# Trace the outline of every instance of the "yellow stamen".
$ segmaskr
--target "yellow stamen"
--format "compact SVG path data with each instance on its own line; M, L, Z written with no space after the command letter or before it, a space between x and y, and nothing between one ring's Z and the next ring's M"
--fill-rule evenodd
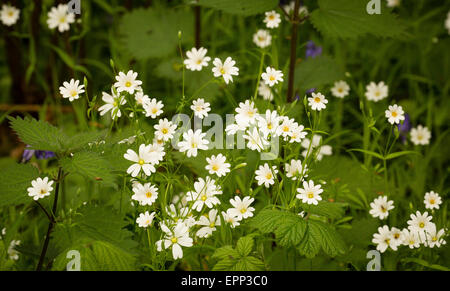
M141 165L142 166L145 162L143 159L141 159L138 161L139 165Z
M173 244L177 243L177 239L178 238L174 237L171 239L172 243L175 243Z
M147 198L151 198L152 197L152 193L151 192L147 192L146 195Z
M131 87L131 85L132 85L130 81L127 81L125 84L126 87Z

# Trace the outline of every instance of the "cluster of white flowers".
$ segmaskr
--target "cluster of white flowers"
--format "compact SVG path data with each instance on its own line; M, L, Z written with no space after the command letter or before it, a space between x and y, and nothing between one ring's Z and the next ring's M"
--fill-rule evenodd
M214 66L212 70L214 77L223 77L226 84L233 81L233 76L239 75L239 68L235 67L236 61L231 58L232 57L227 57L223 63L220 58L216 58L212 61ZM209 56L206 56L207 52L207 49L202 47L198 49L194 47L189 51L186 52L187 59L184 60L184 64L186 68L192 71L201 71L203 68L208 66L211 59Z
M414 248L418 248L422 245L430 248L439 247L447 243L444 239L445 229L440 229L438 232L436 225L432 221L432 216L425 212L415 211L417 212L410 215L410 220L407 221L408 227L401 230L394 227L390 228L386 225L378 228L378 232L373 235L372 242L377 245L377 250L383 253L389 248L395 251L402 245L407 246L412 249ZM394 208L393 201L388 201L386 196L375 199L371 204L371 208L370 213L373 217L377 217L384 220L388 215L388 211ZM442 202L439 194L432 191L426 193L424 199L424 204L427 209L439 209L439 206Z
M1 9L0 12L0 21L4 24L2 25L10 26L14 25L18 20L20 16L20 10L13 6L7 4L3 4Z
M19 258L19 253L15 248L15 247L20 245L21 244L21 240L11 240L7 249L7 253L9 257L10 260L17 261ZM4 238L2 237L6 235L6 228L3 228L1 231L0 236L0 240L1 240Z

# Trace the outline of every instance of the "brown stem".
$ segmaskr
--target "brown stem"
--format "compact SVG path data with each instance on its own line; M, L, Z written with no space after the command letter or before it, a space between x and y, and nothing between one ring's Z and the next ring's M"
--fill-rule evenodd
M50 236L52 231L55 224L55 220L51 221L50 221L47 232L46 236L40 256L38 264L36 268L36 271L41 271L42 267L46 254L50 240ZM58 199L59 190L62 176L63 176L62 170L61 166L58 171L58 173L55 190L55 196L52 209L52 214L54 215L56 214Z
M46 215L48 217L49 221L55 223L54 217L48 213L48 212L37 200L35 201L36 203Z
M197 6L194 7L195 19L195 46L197 49L200 48L201 44L201 7L197 5Z
M294 81L295 69L296 57L297 39L299 19L299 14L300 0L296 0L295 3L293 16L292 27L291 39L290 54L289 72L288 81L288 93L287 99L288 103L293 101L294 89Z

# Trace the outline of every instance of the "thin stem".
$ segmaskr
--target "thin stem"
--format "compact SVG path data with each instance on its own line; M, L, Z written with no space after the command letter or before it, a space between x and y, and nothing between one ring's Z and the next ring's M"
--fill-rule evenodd
M54 223L55 221L53 216L49 214L47 210L37 201L34 202L42 209L42 210L45 214L49 220L49 221Z
M295 2L292 26L291 40L290 55L289 72L288 83L288 90L287 99L288 103L293 101L294 89L294 76L295 72L296 52L297 44L298 24L300 0L296 0Z
M51 221L50 221L47 232L46 236L40 256L38 264L36 268L36 271L41 271L42 267L46 254L50 240L50 235L52 231L55 224L55 220ZM58 199L59 190L61 181L61 177L63 176L63 172L61 167L59 167L58 173L55 190L55 196L53 204L52 211L53 215L55 215L56 214Z
M149 246L150 258L152 258L152 246L151 242L150 231L148 227L147 230L147 234Z
M253 98L253 100L256 100L257 95L258 91L258 89L260 82L262 72L263 68L265 53L265 51L264 50L261 56L261 59L259 68L258 77L256 85L255 92Z
M195 19L195 46L197 49L200 48L201 44L201 7L197 5L197 6L194 7Z

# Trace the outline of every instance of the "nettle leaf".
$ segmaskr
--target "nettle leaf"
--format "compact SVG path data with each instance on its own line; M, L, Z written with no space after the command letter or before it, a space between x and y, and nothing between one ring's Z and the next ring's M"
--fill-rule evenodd
M313 205L303 204L300 206L304 209L303 210L309 213L327 217L332 219L336 219L340 218L344 215L345 211L346 203L338 203L325 201L321 201L317 204L319 205Z
M178 32L182 30L182 42L189 41L193 38L193 16L191 10L160 10L156 8L148 9L136 9L123 15L119 29L119 34L128 52L134 57L139 60L145 60L151 58L165 57L176 51L178 43Z
M68 263L75 258L70 256L67 258L70 251L78 251L80 254L80 267L81 271L128 271L135 270L135 263L136 259L133 255L114 245L104 241L94 241L87 240L75 244L57 256L52 267L53 270L66 270Z
M37 168L29 164L20 164L14 163L5 168L2 168L2 173L0 176L0 207L12 205L16 205L32 201L32 198L28 196L27 192L27 188L31 186L31 181L35 179L39 176L39 172Z
M266 12L274 9L277 7L279 0L244 0L246 1L238 0L199 0L197 5L213 8L227 13L239 15L244 16L248 16Z
M238 240L237 244L236 249L239 255L242 257L248 256L252 250L253 249L254 241L251 237L245 236L247 237L242 237Z
M70 173L74 173L79 174L90 179L101 180L109 184L114 182L114 177L111 171L111 167L109 162L104 158L98 154L94 152L88 152L84 151L75 153L72 157L65 157L60 160L60 164L65 172Z
M232 246L229 245L216 249L212 257L213 258L221 260L227 259L231 259L239 257L239 254Z
M90 143L98 142L99 141L105 138L106 134L106 131L89 131L87 132L83 132L73 135L62 141L63 146L65 150L72 151L72 152L86 146Z
M264 263L259 259L251 256L247 256L242 258L231 268L231 271L262 271L266 268L265 267Z
M58 152L62 151L61 141L65 140L66 136L56 127L46 122L26 117L23 119L19 117L15 118L11 117L7 117L10 121L11 128L15 131L21 140L26 144L30 145L32 149L39 150L44 150Z
M306 232L305 230L305 235L301 242L297 247L297 251L298 250L300 254L304 255L308 258L312 258L314 257L319 253L321 245L320 234L320 232L314 231L312 231L310 225L311 225L308 221L308 228Z
M289 212L269 209L265 209L261 211L253 218L250 221L251 226L258 228L261 232L265 233L269 233L274 232L281 222L287 219L287 220L295 214Z
M344 78L344 72L332 58L328 56L319 56L321 57L309 58L298 64L295 70L295 83L300 90L301 97L308 90L312 88L316 88L320 86L331 84L336 81L340 80Z
M368 1L354 0L318 0L319 8L311 13L311 20L314 27L327 37L348 38L355 38L363 35L370 34L381 37L397 37L403 35L405 30L405 25L397 19L395 15L390 12L383 3L381 7L381 14L368 14L366 7Z
M308 232L309 231L315 234L315 236L319 237L321 246L324 252L333 257L346 252L346 247L344 242L340 235L336 231L332 226L321 221L310 220L308 224L309 228Z

